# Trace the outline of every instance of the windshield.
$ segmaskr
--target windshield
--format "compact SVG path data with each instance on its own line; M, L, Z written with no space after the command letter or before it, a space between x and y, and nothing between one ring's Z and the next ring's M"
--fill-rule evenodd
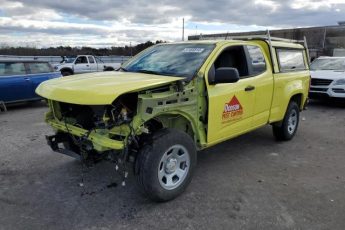
M215 46L212 44L166 44L154 46L146 50L142 53L136 56L125 65L123 67L126 71L131 72L138 72L154 74L161 75L165 75L183 77L187 79L191 79L196 73L204 62Z
M311 65L311 70L345 70L345 58L330 58L326 59L316 59Z

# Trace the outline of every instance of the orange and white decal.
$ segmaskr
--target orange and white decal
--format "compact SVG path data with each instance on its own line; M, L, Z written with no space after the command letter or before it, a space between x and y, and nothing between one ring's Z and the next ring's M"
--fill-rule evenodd
M233 96L231 100L227 103L225 103L224 110L222 116L222 123L227 123L241 118L243 114L243 108L236 96Z

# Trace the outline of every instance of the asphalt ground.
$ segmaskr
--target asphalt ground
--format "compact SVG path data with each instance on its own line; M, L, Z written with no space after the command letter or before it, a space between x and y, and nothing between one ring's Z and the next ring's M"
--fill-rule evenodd
M294 139L288 142L276 142L272 135L271 127L267 126L198 153L198 165L192 182L184 194L171 202L163 203L153 203L142 194L134 177L130 176L125 187L120 186L121 180L114 170L114 165L108 162L101 163L82 173L81 164L76 160L66 156L52 152L46 144L44 136L53 132L43 121L43 114L47 109L43 103L27 104L11 107L7 113L0 113L0 229L8 230L15 229L145 229L309 229L345 229L345 106L343 102L339 103L321 102L311 101L308 110L302 113L299 129Z

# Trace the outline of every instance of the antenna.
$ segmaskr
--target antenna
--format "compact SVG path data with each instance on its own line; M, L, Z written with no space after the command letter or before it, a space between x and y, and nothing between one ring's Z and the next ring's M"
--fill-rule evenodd
M227 40L229 34L228 30L225 37L225 40Z

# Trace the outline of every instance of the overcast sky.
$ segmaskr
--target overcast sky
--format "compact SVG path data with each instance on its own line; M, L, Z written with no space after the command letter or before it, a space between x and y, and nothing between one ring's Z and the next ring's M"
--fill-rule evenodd
M0 0L0 45L21 46L33 46L40 47L65 45L103 47L118 46L141 43L149 40L153 41L157 40L176 41L181 40L182 17L186 19L186 25L185 35L206 34L212 33L241 31L326 25L335 25L339 21L345 21L345 0L207 0L197 0L193 1L179 0L168 1L148 0L32 0Z

